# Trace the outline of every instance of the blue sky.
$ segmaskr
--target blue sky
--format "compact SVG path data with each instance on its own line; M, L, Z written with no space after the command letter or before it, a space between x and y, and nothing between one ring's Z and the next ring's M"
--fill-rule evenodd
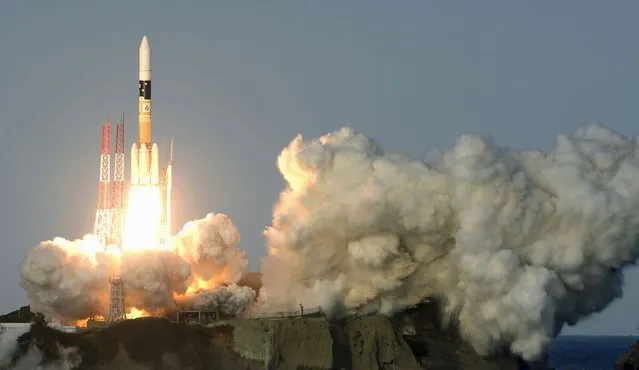
M261 232L271 221L271 210L284 184L275 166L278 153L298 133L311 138L347 125L381 141L388 149L399 149L420 157L433 147L449 148L461 133L480 132L493 135L500 144L518 148L551 148L556 135L586 123L601 122L626 135L637 135L639 49L631 41L639 32L639 3L627 0L612 2L567 0L559 2L463 1L360 1L202 2L198 5L168 1L100 2L60 1L6 1L0 14L0 230L3 240L0 264L0 312L8 312L27 302L18 281L17 267L27 250L42 241L59 235L72 240L92 229L97 192L100 123L109 112L117 118L123 111L127 119L127 152L136 134L137 96L137 49L142 36L148 35L153 51L154 139L162 145L175 138L176 216L179 224L213 211L228 214L237 224L254 271L266 250ZM635 334L639 269L628 269L625 297L566 333Z

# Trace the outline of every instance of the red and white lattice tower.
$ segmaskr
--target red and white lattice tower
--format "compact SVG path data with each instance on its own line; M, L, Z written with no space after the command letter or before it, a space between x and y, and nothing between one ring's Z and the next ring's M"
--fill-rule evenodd
M110 236L110 226L111 222L110 215L111 204L110 199L110 141L110 117L102 123L101 144L100 166L98 192L98 200L97 209L94 227L94 233L98 238L101 245L106 247Z
M124 216L123 199L124 177L124 149L125 145L124 138L124 113L121 120L117 125L116 135L114 173L112 194L110 236L110 243L121 247L122 239L123 224Z

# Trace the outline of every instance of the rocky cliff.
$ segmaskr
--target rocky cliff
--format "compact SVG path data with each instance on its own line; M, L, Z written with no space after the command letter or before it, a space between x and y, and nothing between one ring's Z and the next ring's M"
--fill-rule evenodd
M60 366L64 363L73 363L84 369L275 369L420 369L407 344L396 331L388 318L380 316L371 316L357 319L344 326L329 323L324 317L313 317L239 320L230 320L206 326L173 323L161 318L145 318L125 321L100 330L72 334L59 332L44 325L34 325L31 331L19 338L19 346L12 362L20 367L32 362L35 356L43 362Z
M518 369L517 361L509 356L488 360L478 356L451 331L441 332L432 317L437 313L426 306L393 318L376 315L366 315L333 322L320 315L289 318L225 320L206 326L175 323L163 318L144 318L124 321L99 330L89 330L73 334L60 332L38 323L34 324L31 330L19 338L19 345L13 357L13 365L19 368L33 368L36 363L51 363L59 367L89 369L258 369L348 369L357 370L386 369Z
M468 345L462 341L455 326L452 322L446 330L442 330L441 316L435 303L421 305L414 309L403 312L395 318L395 324L402 332L405 339L419 364L425 369L460 370L492 369L497 370L518 370L522 365L515 359L509 356L498 356L488 359L480 356ZM540 369L547 369L544 363Z

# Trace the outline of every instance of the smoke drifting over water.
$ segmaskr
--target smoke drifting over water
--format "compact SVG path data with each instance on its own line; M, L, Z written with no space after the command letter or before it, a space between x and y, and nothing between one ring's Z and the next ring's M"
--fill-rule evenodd
M427 295L441 298L446 315L459 324L462 336L483 356L506 348L528 360L539 356L563 325L600 310L621 295L622 279L620 268L635 261L638 249L639 215L639 157L636 140L627 139L600 125L591 125L557 137L554 149L547 154L540 151L516 151L500 147L488 136L462 135L453 148L422 161L383 151L382 145L346 127L316 140L294 139L278 158L278 166L288 184L275 208L273 225L264 232L270 249L262 267L264 289L260 292L261 304L276 309L295 309L299 303L340 311L356 309L392 313L421 302Z
M61 320L82 320L96 313L106 317L108 312L109 292L109 277L118 273L125 281L125 306L153 313L164 310L188 307L196 300L199 308L205 307L234 312L242 311L253 299L256 292L247 292L240 288L231 291L240 295L236 297L222 283L235 284L248 269L247 255L235 246L239 241L239 234L234 224L227 216L220 214L209 214L204 218L187 223L184 228L172 241L176 251L166 250L126 250L123 254L100 250L97 239L90 235L80 240L70 241L60 238L44 242L28 252L20 267L21 284L28 294L33 310L48 314L52 312ZM201 298L205 294L217 297L208 299Z

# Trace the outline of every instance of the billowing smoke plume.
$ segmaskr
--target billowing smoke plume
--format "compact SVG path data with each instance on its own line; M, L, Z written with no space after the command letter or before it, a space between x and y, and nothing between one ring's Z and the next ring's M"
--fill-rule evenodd
M18 346L17 339L23 334L30 330L30 326L25 326L20 328L14 328L14 330L4 330L0 331L0 369L4 369L8 367L11 363L13 356Z
M102 253L96 253L98 246L98 239L91 235L87 235L82 239L69 241L59 237L49 241L44 241L28 252L20 267L21 280L20 284L26 291L31 302L31 309L35 312L42 312L49 315L52 310L62 317L73 318L85 318L96 312L106 312L108 305L108 281L110 276L116 273L118 262L113 255Z
M70 241L60 238L43 242L28 252L20 267L21 285L26 291L31 302L32 310L55 315L57 319L68 321L84 319L94 314L107 315L109 302L109 277L118 274L124 280L125 306L152 313L196 305L200 308L222 309L226 311L241 312L248 303L246 297L255 293L249 288L230 288L225 285L237 283L248 269L247 255L235 246L239 241L239 234L234 224L227 216L220 214L209 214L205 218L189 222L172 240L174 250L127 250L122 253L100 249L97 239L90 235L80 240Z
M35 369L42 370L71 370L78 369L81 362L81 357L79 353L79 349L75 347L66 348L59 345L59 342L55 348L57 360L50 362L44 359L43 353L37 346L31 345L26 353L18 359L14 365L8 368L8 370L31 370Z
M193 295L191 295L186 298L189 306L198 309L209 307L215 307L225 314L234 315L241 315L247 307L255 300L256 292L249 287L243 286L238 286L236 283L231 285L218 287L213 290L202 290Z
M43 370L69 370L77 368L81 361L78 347L64 347L57 343L52 347L49 347L49 356L53 355L57 359L54 361L43 361L47 364L42 364L43 357L41 352L36 343L26 343L22 337L23 335L31 330L31 326L27 325L22 327L13 327L7 330L0 330L0 369L13 370L30 370L34 369ZM26 348L22 347L27 344Z
M222 214L210 214L204 219L188 222L174 240L179 253L190 265L194 276L196 280L194 294L189 294L181 298L186 305L197 309L204 308L215 308L227 314L240 314L254 300L256 292L248 287L241 287L236 284L248 270L248 261L246 252L234 246L240 242L240 235L233 222L230 218ZM212 284L216 289L210 289Z
M121 270L120 274L125 283L125 305L152 312L158 309L173 309L177 307L173 302L174 293L181 295L186 293L191 276L191 270L189 264L177 254L169 250L155 250L151 251L127 251L122 256Z
M240 235L231 219L222 214L210 214L204 219L188 222L174 240L180 255L188 261L192 269L200 278L207 280L215 278L224 282L237 282L248 269L248 261L246 252L235 247L240 241Z
M592 125L558 137L552 152L510 150L496 145L490 137L463 135L453 148L420 162L396 153L385 152L377 142L346 128L312 141L296 137L281 154L277 164L288 184L275 208L273 226L265 231L270 252L263 262L263 289L260 296L271 309L296 309L299 304L341 312L355 309L392 313L418 303L428 296L439 297L449 318L458 322L462 336L483 356L505 349L531 360L539 355L562 326L599 310L621 295L622 278L620 268L637 259L639 222L639 155L637 143L601 126Z

